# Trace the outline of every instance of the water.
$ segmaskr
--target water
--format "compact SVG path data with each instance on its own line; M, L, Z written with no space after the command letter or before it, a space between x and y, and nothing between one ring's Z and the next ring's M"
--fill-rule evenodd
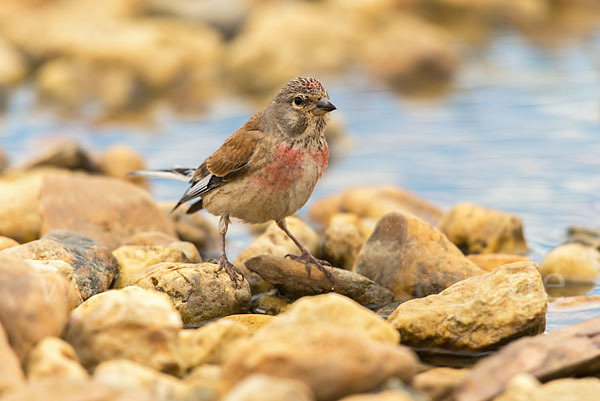
M557 50L543 51L529 45L518 36L506 32L496 37L488 48L470 57L462 67L453 92L442 100L417 102L405 100L360 76L325 79L331 98L339 109L334 113L344 121L352 143L330 167L315 191L314 200L352 185L395 184L408 189L444 208L465 200L517 214L523 218L532 259L538 263L550 248L563 243L568 225L600 226L600 98L598 94L600 78L600 32L584 40ZM12 97L3 125L1 146L17 161L23 160L53 135L74 137L91 149L101 150L114 143L127 143L142 152L150 168L164 168L174 165L195 166L213 151L255 111L255 106L228 99L217 102L207 114L192 120L185 120L161 110L152 128L113 127L91 128L83 122L67 122L38 110L32 111L33 97L31 89L23 88ZM600 309L587 308L551 310L547 317L549 330L597 315ZM185 188L183 183L157 182L154 187L154 195L161 200L178 198ZM234 257L249 241L242 224L233 224L229 254ZM600 294L600 288L595 286L590 294Z

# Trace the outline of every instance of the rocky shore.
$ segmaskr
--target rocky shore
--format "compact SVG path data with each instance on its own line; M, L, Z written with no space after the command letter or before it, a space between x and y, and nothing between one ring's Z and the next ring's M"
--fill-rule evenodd
M292 216L287 226L315 254L333 263L335 286L316 268L309 279L304 266L283 257L297 249L273 224L262 228L235 261L248 278L237 288L207 257L215 245L216 229L200 215L170 214L168 205L157 204L147 192L145 181L131 181L121 173L131 165L143 166L143 159L130 149L122 148L94 156L74 143L18 167L7 165L0 181L0 400L104 400L207 401L292 400L313 401L426 400L482 401L599 399L600 391L599 317L544 334L548 304L563 308L568 301L547 296L544 286L550 278L579 283L596 279L599 269L598 232L581 228L570 229L570 242L553 249L539 266L528 259L523 225L519 216L469 203L457 204L446 211L402 189L393 187L353 188L313 202L307 221ZM581 296L572 302L594 302Z

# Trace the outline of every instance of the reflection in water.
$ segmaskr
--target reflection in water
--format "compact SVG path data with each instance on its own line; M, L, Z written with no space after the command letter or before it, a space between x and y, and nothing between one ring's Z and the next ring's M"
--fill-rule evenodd
M323 79L356 145L333 164L317 187L313 199L336 192L349 186L391 183L404 187L445 208L466 200L520 215L523 219L532 259L538 263L548 250L564 241L566 228L572 225L588 226L600 220L600 140L599 63L600 31L583 42L573 43L556 51L541 51L529 45L519 36L507 34L497 37L488 48L469 60L461 70L453 93L438 102L418 103L405 101L355 76L335 81ZM252 114L255 108L229 100L216 105L200 120L185 120L166 112L157 112L155 130L114 127L91 129L77 122L64 122L40 111L30 112L34 97L31 90L23 89L10 99L2 133L2 146L8 154L23 158L39 144L40 135L56 132L73 136L92 149L101 149L118 142L124 142L140 150L146 156L149 168L164 168L174 165L195 166L215 149ZM596 311L582 310L568 313L568 319L555 312L548 313L548 330L595 315ZM161 200L175 199L184 189L184 183L156 182L154 195ZM249 241L244 225L233 223L230 247L233 258ZM591 287L577 289L600 295L600 289ZM549 289L554 295L565 289Z

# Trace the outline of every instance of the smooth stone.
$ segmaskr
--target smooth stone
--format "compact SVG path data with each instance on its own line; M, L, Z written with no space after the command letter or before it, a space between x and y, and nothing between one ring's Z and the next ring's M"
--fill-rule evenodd
M32 169L42 167L53 167L70 170L78 170L92 172L98 172L98 167L90 155L77 141L64 139L51 144L49 149L45 153L26 163L25 169Z
M538 336L522 338L512 342L493 354L477 362L466 376L453 394L454 400L459 401L486 401L502 393L512 378L521 373L527 373L542 381L547 381L563 377L592 375L597 374L600 368L600 316Z
M177 352L178 333L182 326L181 318L167 295L156 291L147 290L134 286L118 290L110 290L90 298L72 312L65 336L66 340L73 346L84 367L91 370L102 361L121 358L127 358L161 371L178 373L182 365Z
M174 202L163 202L158 204L163 212L172 222L177 235L181 240L193 243L197 248L203 252L214 249L218 245L219 234L215 224L211 222L201 213L186 214L187 209L184 205L173 211Z
M242 338L246 338L251 335L249 329L242 323L231 320L220 320L209 323L197 329L185 329L180 331L178 345L180 354L185 370L190 370L197 366L205 364L219 364L221 363L228 348L236 341Z
M39 209L39 196L45 171L36 170L23 173L5 174L0 178L0 235L7 236L21 243L32 241L39 238L42 221Z
M577 243L572 243L559 246L548 253L540 265L542 275L567 281L580 282L591 282L595 280L600 273L600 252L595 248Z
M226 321L231 321L238 322L244 325L248 330L250 334L253 334L265 324L272 320L272 316L261 314L234 314L222 318L219 320Z
M24 55L20 52L18 48L8 41L2 36L0 39L0 58L2 62L0 66L0 89L3 91L21 82L26 77L28 68ZM2 170L2 158L0 154L0 170Z
M497 253L487 253L485 254L473 254L467 255L467 258L479 267L487 272L492 271L498 267L507 264L518 262L526 262L530 260L525 256L511 254Z
M74 276L73 268L70 264L65 262L62 260L43 260L23 259L28 265L37 271L40 275L51 274L57 274L66 279L69 284L68 293L64 294L65 298L69 300L70 309L73 309L83 302L83 298L80 291Z
M483 351L498 347L518 337L543 333L545 326L545 315L547 308L546 295L540 273L533 262L519 262L503 266L491 272L458 282L440 293L402 303L389 317L388 321L400 332L403 344L416 347L439 348L446 350L475 351Z
M8 342L8 339L4 329L0 322L0 397L6 393L12 391L25 384L25 377L21 368L21 362Z
M87 371L82 367L72 346L61 339L54 337L46 337L37 344L31 351L28 356L26 367L27 377L29 381L51 378L85 379L89 377Z
M326 226L336 213L351 213L363 218L378 220L388 213L395 211L403 211L416 216L432 224L436 223L443 214L439 208L404 189L392 186L381 186L377 187L359 187L347 189L339 194L324 198L314 202L309 214L312 219Z
M314 401L314 396L311 388L302 382L297 380L275 377L262 374L254 374L245 378L228 392L221 400L226 401Z
M11 238L3 236L0 235L0 251L9 248L14 247L20 245L18 242Z
M152 397L146 390L123 391L117 390L95 380L87 379L70 379L58 378L33 381L2 398L2 401L37 401L41 400L48 401L129 401L133 400L140 401L163 401Z
M246 261L261 255L268 255L278 257L284 257L288 254L300 254L299 250L289 237L277 226L275 222L271 222L263 234L258 237L247 247L240 253L233 263L244 272L251 286L253 294L257 294L274 288L258 275L250 271L246 266ZM286 218L288 229L306 249L314 255L318 257L317 252L320 246L320 239L317 233L299 218L293 216Z
M179 262L183 263L202 262L198 254L192 261L184 252L167 245L151 246L129 245L123 245L112 252L119 265L119 275L114 286L116 288L122 288L133 284L133 279L150 266L165 262L177 263Z
M341 398L339 401L420 401L414 398L406 392L399 390L386 390L381 392L376 393L360 394L351 395L346 397Z
M335 280L334 285L328 277L313 264L310 277L304 264L285 258L279 258L266 255L255 257L246 261L246 268L258 274L269 283L273 285L284 295L293 299L308 295L315 295L334 291L350 298L363 305L375 306L382 305L392 302L394 298L393 294L386 288L359 274L342 269L326 267L331 270Z
M508 384L505 392L501 395L493 399L493 401L571 401L575 400L580 401L597 401L600 397L600 379L596 377L580 378L568 378L555 380L542 384L530 375L522 374L514 377Z
M438 230L426 222L410 214L402 212L390 212L379 220L372 235L362 248L353 271L366 277L391 290L397 300L403 300L422 297L439 292L459 281L485 272L470 261Z
M528 250L523 231L523 225L520 217L498 210L486 208L472 203L460 203L455 206L441 218L438 224L439 229L456 245L466 253L496 253L525 254Z
M60 336L67 322L70 305L72 301L68 296L72 288L66 280L58 274L52 273L43 274L30 267L26 262L0 255L0 293L2 297L0 304L0 321L6 332L10 344L22 362L31 349L42 339L49 336Z
M372 390L391 377L396 377L406 382L410 381L416 370L416 358L410 350L401 346L375 341L363 335L358 335L330 324L315 324L302 326L298 324L274 327L269 327L269 323L255 333L251 338L237 342L231 349L223 364L223 377L229 387L253 374L260 373L283 378L299 380L309 386L315 394L315 398L322 401L335 400L345 395Z
M194 264L190 263L170 263L166 262L151 266L136 277L132 277L131 282L135 285L143 288L160 291L168 295L182 317L184 324L195 324L218 317L234 314L247 312L250 306L252 296L248 282L244 280L236 285L224 271L216 275L217 265L209 263Z
M584 245L590 246L600 250L600 230L594 228L586 227L573 226L568 228L567 236L569 242L580 243Z
M261 293L253 297L250 309L251 313L272 316L277 315L287 310L292 301L289 299L279 295L277 290L273 290Z
M211 390L215 394L219 394L223 392L221 385L221 378L222 370L220 365L204 364L194 368L182 379L191 386Z
M469 371L468 369L459 369L444 367L438 367L416 374L412 382L412 387L428 396L431 401L442 401L451 395L454 390Z
M99 364L94 371L93 379L111 388L123 391L130 390L143 390L148 392L158 401L208 401L214 399L208 394L193 393L194 389L182 380L165 373L160 372L149 367L126 359L114 359L116 360L105 361Z
M334 265L347 270L351 270L363 245L372 233L374 226L366 223L355 214L345 213L339 213L332 216L325 230L325 237L323 247L323 251L324 257Z
M178 238L164 233L159 231L142 231L144 232L135 233L129 238L125 241L124 245L151 246L162 246L167 245L173 242L178 241Z
M114 145L105 150L99 160L99 167L101 172L106 175L112 177L128 181L143 187L148 187L148 183L146 179L142 177L138 177L127 175L132 172L146 169L144 160L138 152L129 145Z
M118 265L117 261L105 246L85 236L73 232L57 230L47 234L41 239L17 246L0 252L0 254L23 259L43 260L62 260L71 266L74 278L81 296L84 300L109 288L118 272Z
M135 185L113 178L67 173L49 173L44 176L40 193L40 209L43 223L41 229L42 234L58 229L63 229L79 233L103 244L110 250L116 249L135 233L145 231L160 231L175 237L175 232L171 223L154 202L147 192Z
M374 312L360 305L347 297L334 293L305 297L295 301L287 311L271 319L263 328L285 327L295 325L332 325L352 335L363 336L375 341L391 344L398 344L400 340L399 334L386 320L381 318Z

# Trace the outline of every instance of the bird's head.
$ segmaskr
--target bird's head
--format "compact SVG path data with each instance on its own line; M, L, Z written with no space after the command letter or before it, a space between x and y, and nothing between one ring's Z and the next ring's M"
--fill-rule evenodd
M326 114L337 108L329 101L328 93L320 82L313 78L299 77L288 82L280 91L271 102L267 108L266 113L270 116L267 118L273 118L281 128L285 130L288 135L296 136L307 132L311 133L317 129L322 131L324 124Z

